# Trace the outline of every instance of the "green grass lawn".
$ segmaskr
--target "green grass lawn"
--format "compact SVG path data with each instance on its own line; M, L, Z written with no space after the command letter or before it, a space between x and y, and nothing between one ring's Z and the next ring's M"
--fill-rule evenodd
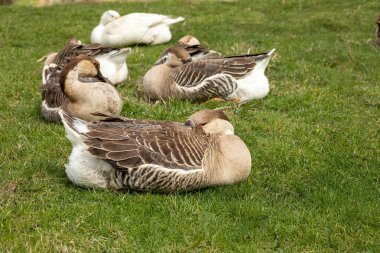
M252 1L242 2L209 2L173 1L63 5L41 8L27 7L20 5L0 7L0 252L256 252L284 251L289 252L380 252L380 133L380 73L379 69L380 49L373 45L375 21L380 8L378 0L366 1L294 0ZM69 38L76 37L88 44L91 30L98 22L101 14L108 9L114 9L123 14L130 12L153 12L185 16L187 21L173 27L173 43L185 34L193 34L208 46L227 55L266 51L276 47L276 54L267 70L272 92L265 99L227 110L237 133L246 143L253 157L252 173L247 181L237 185L206 189L195 193L171 195L130 193L115 193L99 190L80 189L71 184L66 177L64 167L71 149L62 126L46 123L40 116L41 97L39 92L42 64L35 61L48 52L61 48ZM183 101L175 101L150 105L135 97L136 85L167 45L150 47L135 47L128 61L130 80L119 89L125 99L122 115L129 117L183 121L192 113L203 108L215 108L232 104L211 102L200 104Z

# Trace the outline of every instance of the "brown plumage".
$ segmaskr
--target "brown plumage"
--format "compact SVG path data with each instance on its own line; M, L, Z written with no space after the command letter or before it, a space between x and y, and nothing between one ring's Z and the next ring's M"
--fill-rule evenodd
M79 185L89 187L109 187L120 190L156 191L163 192L188 191L214 185L231 184L245 180L250 173L251 161L249 152L245 145L237 136L233 135L233 128L225 114L221 111L205 110L193 114L188 121L192 121L193 127L178 123L166 121L142 120L134 120L120 117L114 118L109 118L105 121L87 123L73 118L65 113L61 113L68 138L75 144L66 169L66 172L70 180ZM87 150L87 154L78 150Z
M60 50L59 50L52 63L54 63L62 67L64 66L66 62L72 58L80 55L84 55L93 57L104 54L108 53L115 50L120 50L119 48L105 47L98 43L95 43L87 45L82 44L78 39L74 38L70 39L69 39L65 46Z
M61 122L60 115L59 117L58 111L60 107L68 102L68 101L61 88L59 80L63 68L53 63L51 63L45 67L43 75L45 75L46 79L40 87L41 95L42 99L41 110L41 114L44 119L50 122Z

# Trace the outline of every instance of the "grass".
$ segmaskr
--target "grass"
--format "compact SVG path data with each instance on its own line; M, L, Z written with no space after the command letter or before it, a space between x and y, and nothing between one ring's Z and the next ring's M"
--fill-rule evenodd
M378 67L380 52L372 43L379 1L295 1L268 1L207 2L171 1L62 5L40 8L19 5L0 7L0 45L1 49L0 68L0 251L19 252L279 252L380 252L379 122L380 108L379 72ZM265 51L276 47L277 52L267 71L271 84L271 92L267 98L227 111L233 122L237 133L247 144L253 156L252 173L247 181L237 185L208 189L194 193L173 195L126 193L120 194L97 190L81 189L74 186L67 180L64 169L71 147L61 126L47 123L41 119L39 110L41 99L39 92L41 64L36 62L43 54L61 48L69 37L76 37L88 44L90 32L105 9L115 9L122 13L135 12L154 12L185 16L187 22L173 27L173 42L186 34L193 34L210 47L227 55ZM192 112L205 108L214 108L227 105L213 102L202 104L179 101L150 105L135 97L136 84L156 59L160 51L169 45L135 47L128 61L130 80L119 89L125 99L122 115L129 117L184 121Z

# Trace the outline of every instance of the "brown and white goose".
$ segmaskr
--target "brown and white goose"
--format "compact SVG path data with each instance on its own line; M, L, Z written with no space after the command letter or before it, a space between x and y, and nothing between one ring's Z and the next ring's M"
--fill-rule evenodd
M101 75L99 68L99 63L93 58L85 55L81 55L70 59L61 71L57 65L51 67L52 73L46 84L42 86L42 97L43 101L41 110L43 117L49 121L60 122L60 117L58 113L60 108L66 110L76 117L89 121L104 118L92 114L97 113L112 114L116 115L120 114L122 107L122 98L113 86L106 82L105 78Z
M47 83L46 82L46 75L47 77L46 69L50 67L48 66L53 63L61 67L63 67L66 61L76 56L81 55L85 55L93 57L99 62L100 66L100 70L103 76L113 85L117 85L123 82L127 79L128 75L128 70L126 60L131 51L131 48L119 48L105 47L98 43L91 44L87 45L82 44L82 42L72 37L60 51L53 53L48 54L45 61L43 70L42 75L43 84Z
M136 120L119 117L111 117L104 121L88 122L75 118L60 110L67 137L73 146L66 169L66 173L69 179L78 186L96 188L110 188L116 190L128 190L166 192L189 191L211 186L226 185L241 182L249 176L251 168L251 158L249 150L241 139L234 134L234 128L222 111L214 110L204 110L193 114L185 124L166 121L144 120Z
M204 100L212 98L220 98L226 100L232 100L239 103L246 103L253 99L259 99L265 97L269 92L269 82L264 72L275 49L273 49L269 52L260 54L236 56L194 60L193 60L188 52L182 47L175 47L168 50L168 59L166 63L152 67L145 75L143 81L145 96L148 100L166 100L172 98L181 99Z
M79 55L66 63L60 75L60 86L67 99L67 103L61 106L62 108L74 116L88 121L102 119L103 117L94 115L94 113L99 113L117 115L121 114L122 106L122 99L120 95L117 91L114 86L106 82L100 71L99 62L91 57L83 55Z
M180 39L176 45L167 49L162 52L161 53L158 60L156 61L155 65L157 65L162 64L166 62L168 58L168 55L171 49L177 47L181 47L185 49L189 54L191 56L192 60L201 59L212 58L216 58L221 57L221 54L215 51L211 50L204 46L202 46L197 38L191 35L186 35Z

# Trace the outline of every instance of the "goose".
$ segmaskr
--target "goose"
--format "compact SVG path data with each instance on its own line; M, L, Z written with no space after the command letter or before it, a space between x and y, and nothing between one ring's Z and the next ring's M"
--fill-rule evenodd
M93 113L101 113L119 115L122 109L122 98L115 88L105 80L100 71L99 62L93 58L85 55L79 55L79 56L72 58L64 67L60 76L60 87L69 101L63 105L63 109L67 110L74 116L88 121L102 119L103 117L94 115Z
M234 128L224 113L219 110L204 110L194 113L185 124L168 121L146 120L139 120L120 117L110 117L102 121L87 122L73 117L61 109L60 114L66 132L66 136L73 146L65 171L69 180L77 186L91 188L108 188L114 190L165 192L178 192L189 191L213 186L234 184L246 180L251 170L251 158L249 150L245 144L238 136L234 135Z
M131 48L121 48L103 47L101 44L97 43L86 45L82 44L81 41L74 38L69 39L65 46L58 52L51 53L44 57L38 61L45 59L44 67L42 74L42 81L44 85L46 82L46 69L49 68L49 64L54 63L62 67L63 67L66 61L71 58L82 54L94 57L100 64L100 70L102 74L111 84L116 85L123 83L127 79L128 75L128 70L126 62L127 58L131 52Z
M156 45L168 42L172 37L170 30L170 25L183 21L183 17L172 18L165 15L149 13L133 13L120 17L120 15L117 11L111 10L107 10L101 17L99 25L94 28L91 33L91 43L99 43L105 46L112 46L112 47L133 45L138 44Z
M60 66L51 64L49 70L51 73L46 84L41 87L43 100L41 109L42 115L46 120L54 122L60 122L60 117L58 113L60 108L67 110L70 114L87 121L100 119L104 118L91 113L120 114L122 109L122 98L113 86L106 82L99 69L99 65L98 61L91 57L84 55L79 55L69 60L62 69Z
M210 58L216 58L221 57L221 54L215 51L209 49L201 45L198 39L195 37L191 35L185 35L184 37L180 38L177 44L171 47L170 47L162 52L161 53L158 60L156 61L155 65L157 65L162 64L166 62L168 58L168 54L171 49L177 47L181 47L185 49L190 55L192 59L192 60Z
M188 52L182 46L169 49L167 62L163 64L154 66L144 75L143 84L146 99L151 101L160 100L166 100L170 98L200 100L215 99L231 100L239 104L247 103L253 99L260 99L266 96L269 92L269 84L264 72L275 49L265 53L249 55L235 56L193 60Z
M376 22L377 26L376 30L375 39L376 45L380 46L380 15L379 15Z

